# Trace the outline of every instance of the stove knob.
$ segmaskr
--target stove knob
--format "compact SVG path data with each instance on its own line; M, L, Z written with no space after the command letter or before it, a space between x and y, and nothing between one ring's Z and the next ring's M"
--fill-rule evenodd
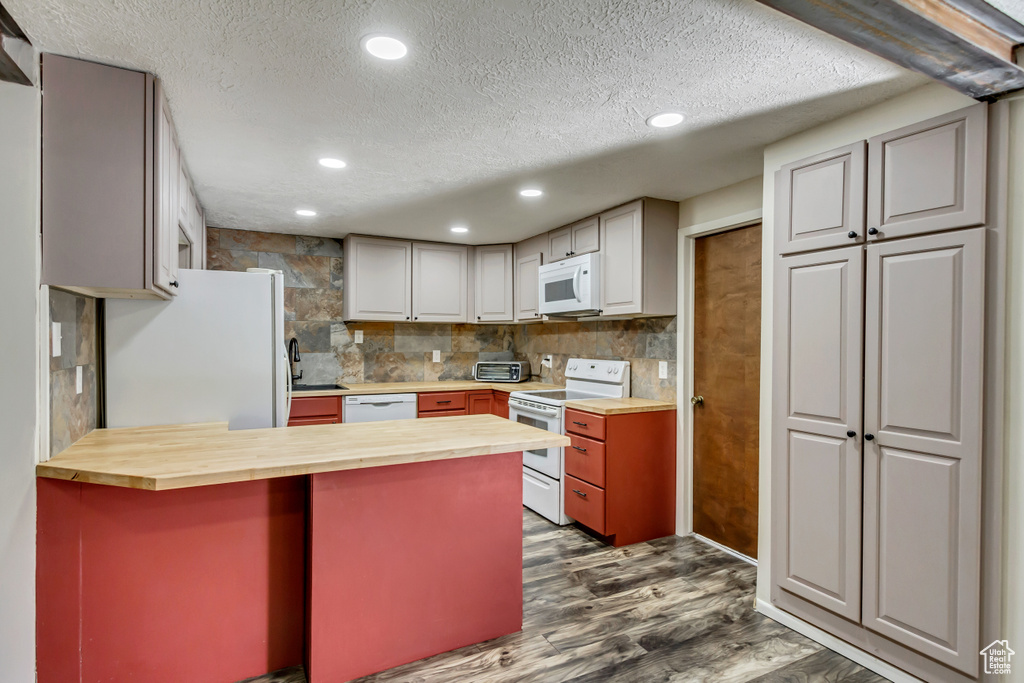
M609 367L608 369L607 367L607 373L610 374L613 372L613 368Z
M614 374L619 374L620 370L620 368L616 367L614 369Z

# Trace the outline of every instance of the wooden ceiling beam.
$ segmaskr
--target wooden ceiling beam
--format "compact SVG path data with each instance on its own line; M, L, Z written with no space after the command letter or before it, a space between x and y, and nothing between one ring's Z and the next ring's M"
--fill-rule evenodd
M936 79L974 98L981 99L1024 88L1024 71L1017 61L1024 38L1024 26L981 0L758 0L764 4L899 65Z

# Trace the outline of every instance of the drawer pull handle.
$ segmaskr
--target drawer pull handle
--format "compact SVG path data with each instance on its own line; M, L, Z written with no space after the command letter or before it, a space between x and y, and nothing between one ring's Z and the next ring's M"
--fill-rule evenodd
M437 401L438 404L446 404L451 403L451 400L446 400L442 401Z
M581 448L577 446L574 445L573 447L574 449L584 453L588 452L586 448Z
M576 421L573 421L573 424L576 425L583 427L587 427L587 423L580 422Z
M587 497L587 494L577 489L573 489L573 492L582 497L585 498Z

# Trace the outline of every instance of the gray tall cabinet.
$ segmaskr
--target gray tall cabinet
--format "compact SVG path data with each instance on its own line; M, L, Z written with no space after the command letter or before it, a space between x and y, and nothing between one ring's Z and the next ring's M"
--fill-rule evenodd
M981 104L788 165L777 173L773 385L772 501L772 602L777 606L927 681L971 681L979 677L982 507L982 443L986 229L985 224L987 105Z

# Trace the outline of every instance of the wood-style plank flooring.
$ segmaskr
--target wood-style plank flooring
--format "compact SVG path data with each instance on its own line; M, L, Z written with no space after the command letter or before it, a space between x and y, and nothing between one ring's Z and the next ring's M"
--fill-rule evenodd
M524 509L524 624L521 632L435 656L360 679L359 683L516 682L708 682L879 683L887 680L753 611L755 567L692 538L671 537L616 549L606 546L575 527L559 527ZM252 679L245 683L307 683L301 666Z

